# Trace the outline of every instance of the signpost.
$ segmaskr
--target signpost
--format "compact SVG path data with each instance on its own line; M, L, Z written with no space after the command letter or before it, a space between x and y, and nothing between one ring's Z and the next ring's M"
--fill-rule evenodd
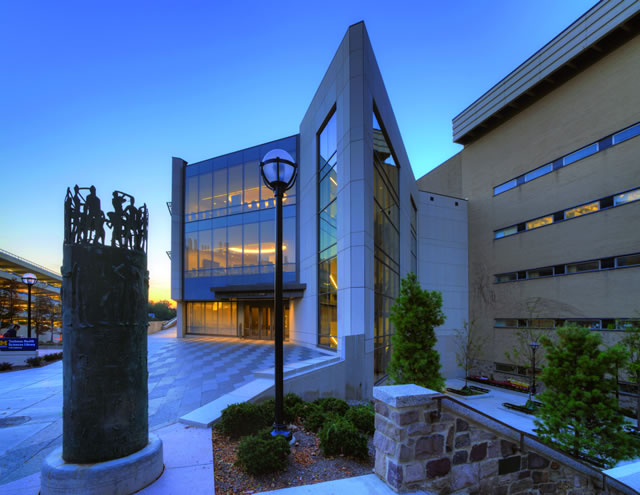
M38 348L38 339L34 338L0 338L0 351L36 351Z

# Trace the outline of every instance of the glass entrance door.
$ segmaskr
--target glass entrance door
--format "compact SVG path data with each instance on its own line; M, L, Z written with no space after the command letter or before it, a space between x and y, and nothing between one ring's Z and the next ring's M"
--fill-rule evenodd
M273 310L273 303L269 302L248 302L244 304L244 337L253 339L274 340ZM284 327L285 339L288 339L288 308L285 304L284 313Z

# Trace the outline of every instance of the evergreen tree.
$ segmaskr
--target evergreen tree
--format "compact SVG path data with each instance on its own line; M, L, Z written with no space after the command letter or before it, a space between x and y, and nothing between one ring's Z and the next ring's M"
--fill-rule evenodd
M625 348L628 358L626 362L625 370L630 378L637 386L636 392L637 396L636 403L636 427L640 429L640 326L633 325L625 329L625 336L622 341L622 344Z
M18 316L20 312L20 303L18 295L18 284L17 280L12 279L8 279L3 281L0 287L0 320L3 326L13 322Z
M600 350L601 340L600 334L573 324L557 328L557 343L546 337L541 338L546 350L547 365L544 369L542 375L546 388L537 398L543 403L536 414L537 435L545 442L558 445L575 456L585 455L597 459L607 466L612 466L619 460L631 458L639 452L637 442L623 430L624 418L618 411L618 403L614 395L615 387L615 364L624 352L620 345L604 350Z
M401 282L400 293L392 307L390 319L395 328L395 334L391 337L392 349L392 355L389 367L389 374L396 384L412 383L439 391L444 388L444 379L440 373L440 358L438 353L434 348L436 341L434 329L444 323L445 317L442 311L442 294L437 291L422 290L414 273L410 272Z

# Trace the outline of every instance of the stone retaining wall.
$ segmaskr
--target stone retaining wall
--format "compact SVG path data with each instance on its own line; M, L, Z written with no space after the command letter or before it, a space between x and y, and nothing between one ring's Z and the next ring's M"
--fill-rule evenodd
M603 487L603 479L599 471L574 462L563 462L564 455L553 455L553 451L541 444L537 451L532 446L533 440L521 441L516 433L496 422L492 430L491 420L471 411L467 415L465 408L442 398L439 409L438 393L415 385L374 387L374 394L376 411L374 445L376 449L375 472L396 492L423 490L446 494L465 489L470 493L483 493L500 495L525 494L555 494L582 495L636 493L632 491L618 491L612 486Z

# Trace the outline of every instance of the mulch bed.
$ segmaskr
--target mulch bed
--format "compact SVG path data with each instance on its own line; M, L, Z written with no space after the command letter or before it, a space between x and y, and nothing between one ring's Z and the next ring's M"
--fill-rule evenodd
M362 475L371 474L374 466L375 451L370 438L369 443L369 460L361 462L341 456L334 458L325 458L319 447L319 439L314 433L308 432L298 426L294 432L295 442L291 447L288 466L284 471L261 476L252 476L245 473L234 465L239 440L234 441L222 435L213 428L212 435L214 466L215 490L216 495L225 494L250 494L302 485L305 485Z

